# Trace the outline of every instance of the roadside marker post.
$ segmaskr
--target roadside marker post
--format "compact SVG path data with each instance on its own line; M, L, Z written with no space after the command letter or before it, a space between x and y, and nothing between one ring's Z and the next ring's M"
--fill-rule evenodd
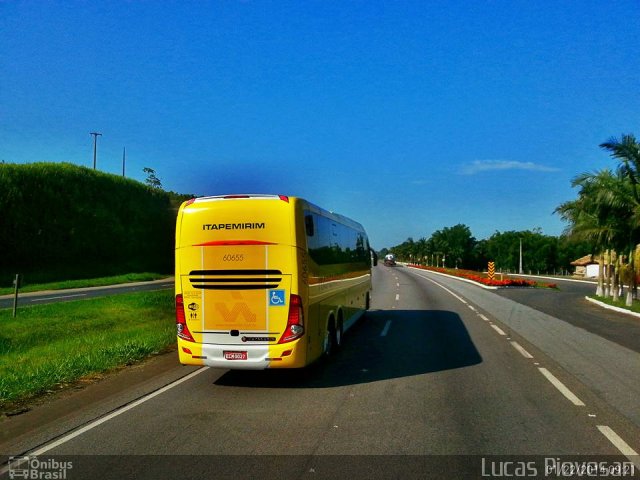
M15 318L17 314L18 292L20 284L20 274L16 274L16 276L13 282L14 284L14 293L13 314L13 318Z
M488 277L491 281L492 280L494 279L495 271L495 263L493 262L488 262Z

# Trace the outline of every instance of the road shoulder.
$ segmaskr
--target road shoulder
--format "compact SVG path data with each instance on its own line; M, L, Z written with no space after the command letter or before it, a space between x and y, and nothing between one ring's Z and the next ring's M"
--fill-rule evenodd
M41 398L29 406L29 410L18 415L0 417L0 453L5 461L8 456L22 454L50 440L85 424L191 373L195 368L180 366L174 347L171 351L149 358L139 364L128 366L102 376L81 380L71 387Z

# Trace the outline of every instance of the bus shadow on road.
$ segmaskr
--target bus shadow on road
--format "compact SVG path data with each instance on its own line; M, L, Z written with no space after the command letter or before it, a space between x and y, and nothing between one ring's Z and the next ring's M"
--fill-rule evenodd
M368 312L356 325L345 334L342 347L334 356L301 370L229 371L220 377L214 384L222 386L261 388L325 388L374 382L470 367L481 363L482 359L459 315L451 311L433 310L373 310Z

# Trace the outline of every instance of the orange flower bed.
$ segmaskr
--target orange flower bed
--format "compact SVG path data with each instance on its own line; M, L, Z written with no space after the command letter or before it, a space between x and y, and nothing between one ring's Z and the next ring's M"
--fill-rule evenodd
M412 267L437 272L470 280L487 286L506 287L534 287L557 288L557 284L545 283L541 283L525 279L515 279L507 277L501 280L488 278L485 274L478 272L468 270L456 269L451 269L436 267L432 267L416 265L409 265Z

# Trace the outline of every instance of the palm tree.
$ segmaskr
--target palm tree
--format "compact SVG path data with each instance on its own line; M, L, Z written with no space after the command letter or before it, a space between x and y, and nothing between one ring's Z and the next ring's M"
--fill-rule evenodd
M581 188L577 199L563 203L555 209L555 213L559 214L562 219L569 223L564 232L567 237L586 239L592 241L599 255L599 268L598 283L596 291L596 296L604 296L604 265L603 256L604 246L601 239L590 233L597 230L599 226L598 216L595 213L594 203L592 196L588 195L588 187L584 174L582 179L575 178L572 182L573 187L580 186Z
M615 174L610 170L606 169L595 173L584 173L573 179L572 186L580 188L577 200L562 203L555 211L569 224L566 234L592 241L600 251L600 271L596 295L605 296L609 293L604 290L603 263L602 253L606 250L618 250L625 245L629 227L629 189L620 172ZM617 298L616 276L614 282L613 295ZM610 266L608 276L612 275Z
M618 173L628 184L629 189L626 206L629 210L628 238L626 242L629 249L629 266L631 271L629 288L627 292L626 305L631 306L634 295L637 289L634 260L636 247L640 241L640 145L633 134L623 134L620 140L614 137L599 146L604 149L609 151L612 157L619 160Z

